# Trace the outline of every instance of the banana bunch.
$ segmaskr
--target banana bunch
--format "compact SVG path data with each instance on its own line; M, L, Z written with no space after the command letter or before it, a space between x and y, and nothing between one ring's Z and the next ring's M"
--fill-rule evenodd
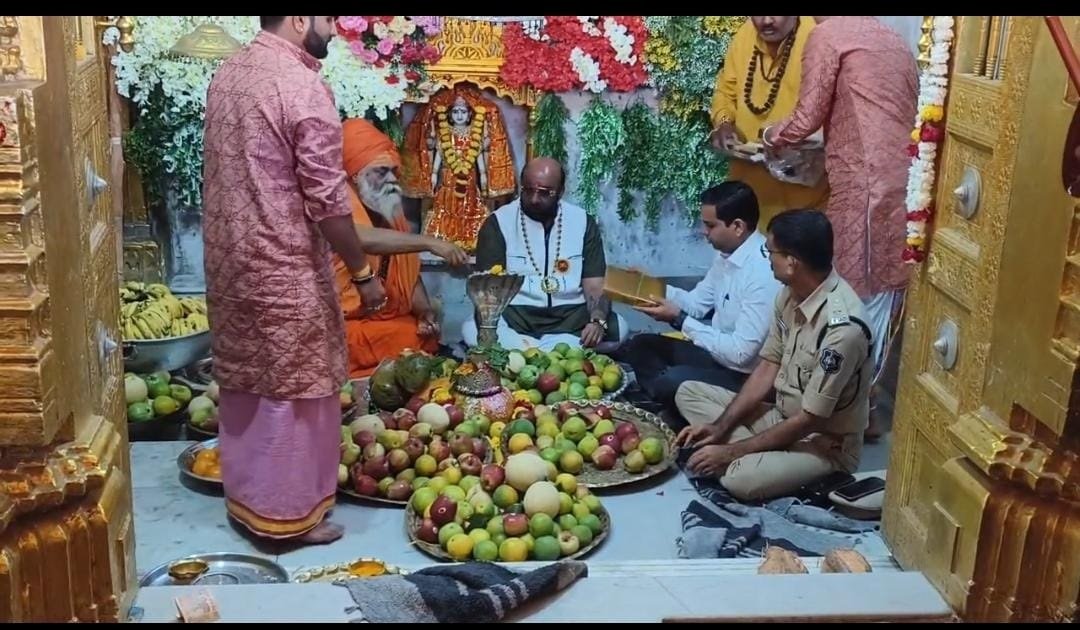
M178 298L163 284L149 284L138 282L127 282L120 288L121 306L121 329L125 340L143 340L162 339L187 335L207 330L209 326L205 301L201 298L188 297Z

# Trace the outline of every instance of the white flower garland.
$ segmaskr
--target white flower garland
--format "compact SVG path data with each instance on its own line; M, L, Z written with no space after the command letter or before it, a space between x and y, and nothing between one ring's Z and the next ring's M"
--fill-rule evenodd
M600 67L599 63L579 47L575 47L571 52L570 59L571 65L577 73L579 78L584 85L585 89L597 93L603 92L607 86L607 81L600 78Z
M603 22L604 29L604 33L616 54L615 56L616 60L625 65L633 65L637 62L637 58L633 53L633 46L635 39L633 36L628 34L628 30L626 26L617 22L613 17L606 17Z
M933 213L933 191L935 180L935 168L938 146L944 136L944 127L941 123L944 117L944 106L948 83L948 65L954 33L954 19L950 16L937 16L933 19L932 40L928 64L921 74L917 112L912 138L914 156L910 167L906 198L907 220L906 248L903 257L905 263L914 264L924 260L927 243L927 228Z

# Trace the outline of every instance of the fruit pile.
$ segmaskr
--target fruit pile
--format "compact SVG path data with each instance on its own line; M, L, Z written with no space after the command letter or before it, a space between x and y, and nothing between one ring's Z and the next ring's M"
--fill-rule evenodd
M218 433L218 411L217 404L219 400L219 388L216 382L211 381L205 393L192 399L187 408L191 424L197 428L209 433Z
M139 282L127 282L120 288L121 308L121 329L124 340L129 341L162 339L187 335L204 331L209 329L205 299L193 297L178 298L163 284L147 284Z
M591 351L561 343L550 352L545 353L535 348L522 352L510 351L503 374L503 385L514 392L515 398L527 401L534 405L543 404L551 405L567 400L597 400L620 389L623 385L624 375L619 365L606 356Z
M466 476L454 483L454 477L443 472L422 485L413 493L408 514L412 535L421 541L438 546L456 562L465 560L515 562L530 560L550 561L569 556L589 547L605 529L604 510L599 499L578 483L573 475L556 473L550 465L530 451L510 456L505 467L495 464L485 465L479 477Z
M489 458L489 443L485 436L491 427L483 416L465 422L460 411L433 403L425 403L415 413L408 409L400 409L392 414L372 414L361 416L342 428L338 481L340 486L360 496L376 497L403 502L409 499L415 490L425 485L437 475L456 483L466 476L479 476L485 460Z
M221 480L220 459L220 453L218 447L211 447L199 451L196 456L191 470L194 474L199 476L217 480Z
M580 474L588 461L598 470L612 470L621 461L622 468L632 474L640 473L649 465L657 464L665 460L666 450L664 441L656 437L641 438L637 424L614 419L609 406L580 407L572 403L563 403L555 407L538 406L529 411L524 411L504 429L502 441L509 453L514 454L532 450L538 451L541 458L555 465L561 472Z
M457 366L457 362L452 359L432 356L425 353L408 350L397 357L383 361L371 376L368 383L371 402L379 409L393 411L405 406L409 397L424 391L431 380L449 376Z
M170 415L189 407L195 400L191 391L186 385L170 383L171 377L169 373L163 371L141 376L131 373L126 373L124 382L128 422L143 422Z

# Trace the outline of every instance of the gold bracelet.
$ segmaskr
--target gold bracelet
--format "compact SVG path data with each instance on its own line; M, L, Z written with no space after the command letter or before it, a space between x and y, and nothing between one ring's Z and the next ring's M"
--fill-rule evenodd
M369 280L373 275L370 265L365 265L360 271L352 273L351 276L352 281L357 282L361 282Z

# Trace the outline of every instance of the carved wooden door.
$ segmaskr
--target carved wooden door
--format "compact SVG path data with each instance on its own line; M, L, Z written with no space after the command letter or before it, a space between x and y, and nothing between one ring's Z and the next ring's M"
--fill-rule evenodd
M1076 102L1070 102L1065 69L1039 16L958 17L946 117L947 133L939 166L935 226L928 258L913 281L905 334L883 527L893 552L904 566L923 570L956 610L967 620L1062 620L1075 618L1080 582L1080 355L1080 209L1061 184L1061 151ZM1065 18L1076 42L1078 19Z
M0 60L4 61L0 97L0 463L0 621L118 620L125 615L134 591L131 490L118 327L118 295L120 220L113 208L114 189L103 179L109 168L107 60L92 16L0 16Z

